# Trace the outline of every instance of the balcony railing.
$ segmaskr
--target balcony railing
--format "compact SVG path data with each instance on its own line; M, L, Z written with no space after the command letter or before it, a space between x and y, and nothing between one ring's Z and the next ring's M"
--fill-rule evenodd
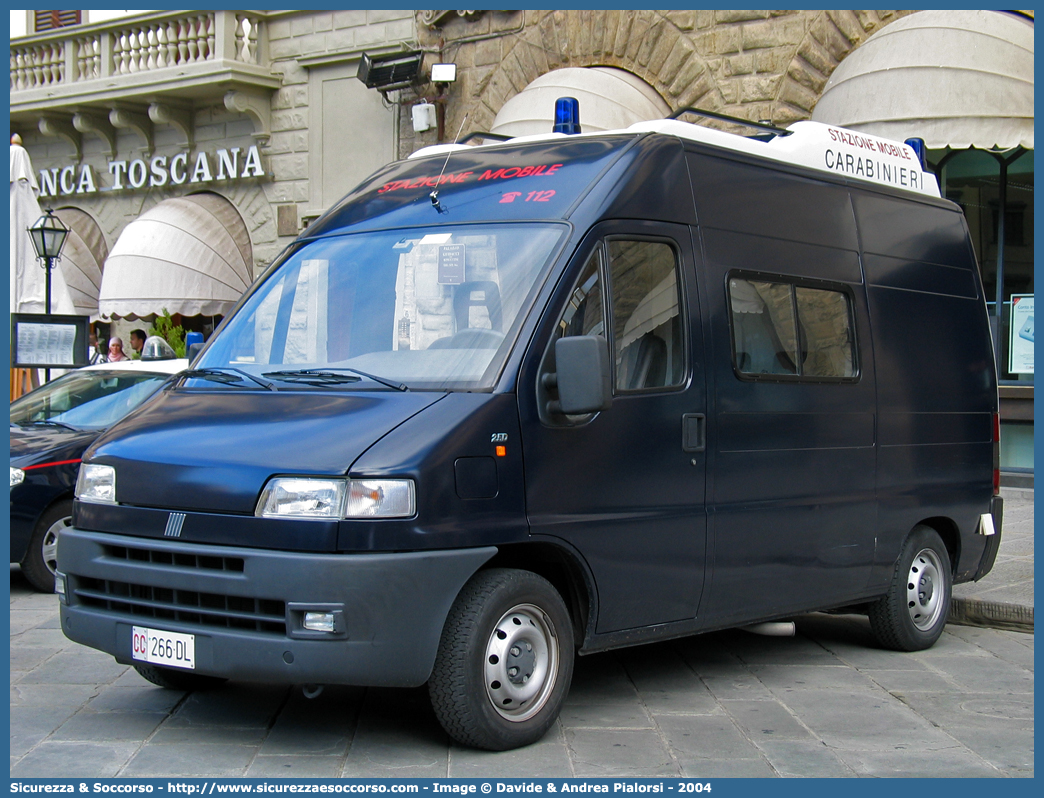
M80 82L151 72L205 62L231 61L261 67L263 20L245 11L205 11L143 16L132 20L124 19L105 24L63 28L12 42L10 48L10 89L12 93L50 87L68 86Z
M255 122L255 136L264 141L269 136L270 96L281 84L281 76L273 71L268 50L267 19L284 12L224 10L214 11L178 11L148 12L103 23L71 26L10 41L10 115L12 130L39 129L42 134L61 136L70 142L80 158L83 132L103 137L112 155L116 146L115 126L138 129L147 148L152 149L152 123L171 123L181 128L187 142L192 138L191 111L193 105L224 103L229 110L248 114Z

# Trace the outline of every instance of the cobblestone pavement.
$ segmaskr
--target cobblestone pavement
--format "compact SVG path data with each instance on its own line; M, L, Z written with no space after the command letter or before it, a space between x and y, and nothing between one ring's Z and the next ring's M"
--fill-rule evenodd
M330 687L318 699L304 699L300 689L231 684L217 691L188 694L156 688L110 657L66 640L59 628L56 596L34 594L13 565L11 571L11 777L488 777L774 777L944 776L948 777L1033 776L1033 634L951 625L933 649L911 655L875 649L865 617L812 615L799 618L796 638L775 638L730 631L578 659L572 691L559 720L542 742L521 750L492 754L451 745L428 707L426 691Z

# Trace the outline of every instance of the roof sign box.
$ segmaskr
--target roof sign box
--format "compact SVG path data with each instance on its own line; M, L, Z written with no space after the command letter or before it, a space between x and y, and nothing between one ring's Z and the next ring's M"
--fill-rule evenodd
M937 180L932 172L922 171L917 153L907 144L818 122L802 121L789 126L790 135L777 136L766 142L675 120L659 120L635 124L627 130L657 132L774 160L797 165L860 181L864 181L934 197L940 196Z

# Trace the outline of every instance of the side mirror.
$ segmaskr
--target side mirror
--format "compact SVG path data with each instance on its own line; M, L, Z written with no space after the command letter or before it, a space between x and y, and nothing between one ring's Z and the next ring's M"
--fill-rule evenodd
M189 344L188 343L186 355L190 364L193 362L203 348L204 344L203 342L193 342Z
M557 386L559 397L560 412L570 415L581 415L609 409L612 401L612 392L608 345L604 337L597 335L564 337L556 341L555 347Z

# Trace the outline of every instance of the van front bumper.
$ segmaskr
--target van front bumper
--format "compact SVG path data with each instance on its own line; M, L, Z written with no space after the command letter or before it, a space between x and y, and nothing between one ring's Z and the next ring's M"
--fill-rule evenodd
M62 534L57 568L65 577L65 594L60 612L63 631L70 639L113 655L121 663L132 664L131 631L135 626L195 636L195 673L246 681L288 684L338 684L411 687L423 684L430 675L445 619L462 585L497 551L494 547L390 554L317 554L194 544L70 529ZM304 612L330 612L338 619L333 632L309 631L302 624Z

